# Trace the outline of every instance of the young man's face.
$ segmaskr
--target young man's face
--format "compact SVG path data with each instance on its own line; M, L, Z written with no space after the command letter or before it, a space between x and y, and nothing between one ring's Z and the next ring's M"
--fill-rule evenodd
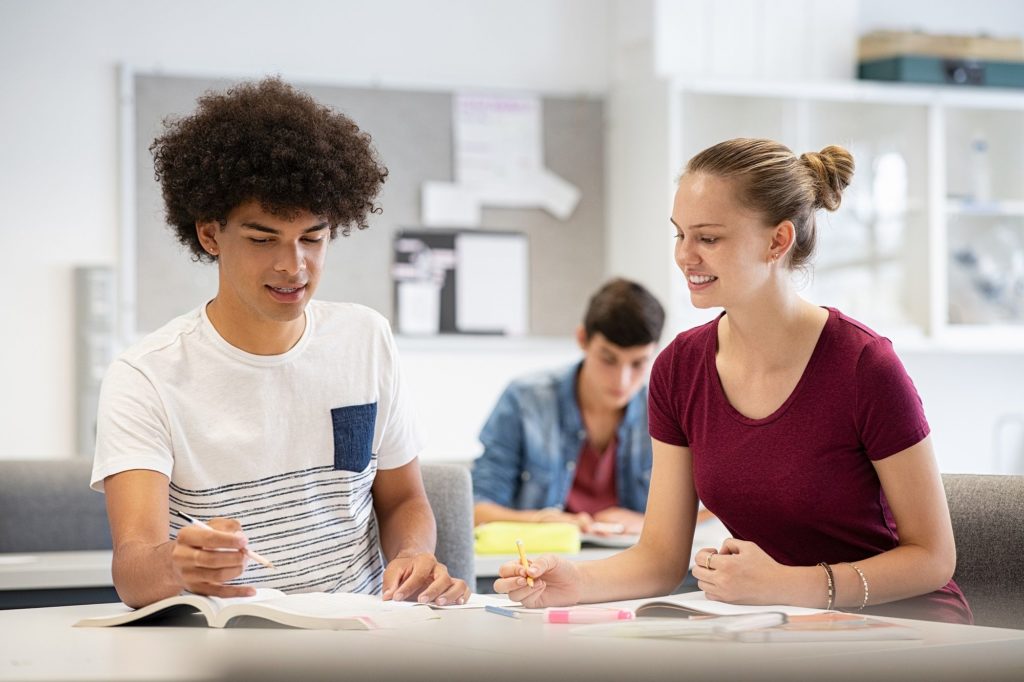
M218 258L219 276L218 304L226 306L234 317L255 322L289 322L301 317L318 284L330 235L329 225L325 220L306 211L301 211L289 220L265 211L258 201L250 201L239 205L228 214L226 227L215 221L197 224L200 241L205 249Z
M646 378L649 366L655 354L656 345L652 343L640 346L621 347L611 342L601 332L595 332L588 340L582 328L578 331L578 341L584 353L583 366L579 383L579 390L581 394L581 402L601 405L609 409L623 409L642 387Z

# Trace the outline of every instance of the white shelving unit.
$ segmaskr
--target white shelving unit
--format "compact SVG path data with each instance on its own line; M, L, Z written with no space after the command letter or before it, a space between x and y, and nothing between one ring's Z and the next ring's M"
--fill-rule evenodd
M858 167L839 212L819 215L819 251L812 273L802 281L805 296L819 303L833 305L903 343L928 347L1024 350L1024 92L932 87L855 81L799 83L752 81L657 81L613 87L609 107L609 270L639 279L671 304L670 323L676 331L706 321L714 313L692 309L684 283L671 258L672 229L668 221L677 176L690 156L718 141L739 136L767 137L781 141L799 153L838 143L852 151ZM971 150L978 139L988 144L982 159ZM650 248L652 256L637 255Z

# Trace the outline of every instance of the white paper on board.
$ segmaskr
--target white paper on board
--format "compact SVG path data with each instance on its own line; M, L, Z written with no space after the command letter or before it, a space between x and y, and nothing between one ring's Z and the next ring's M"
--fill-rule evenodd
M461 332L500 333L511 335L526 334L528 322L528 243L525 235L476 233L458 235L456 242L457 277L456 284L456 326Z
M479 198L468 187L451 183L428 181L423 184L421 195L421 218L424 225L434 227L478 227L481 221L481 204Z
M396 281L397 293L398 326L400 333L414 335L436 335L440 329L440 286L434 282L421 280Z

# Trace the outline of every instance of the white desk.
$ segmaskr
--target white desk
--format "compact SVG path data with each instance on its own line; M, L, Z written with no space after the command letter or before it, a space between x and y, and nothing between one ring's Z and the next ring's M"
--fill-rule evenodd
M66 552L44 552L33 554L0 554L0 609L67 605L118 601L111 575L111 551L70 551Z
M103 604L0 612L0 681L171 680L230 680L252 682L263 680L444 680L481 682L544 680L694 680L719 682L738 679L831 682L846 680L873 682L877 680L968 681L1019 680L1024 676L1024 631L920 622L914 624L926 637L921 641L743 644L728 642L617 639L571 636L569 626L546 625L534 614L513 620L478 610L441 612L441 619L401 629L364 632L142 626L115 628L71 628L78 618L114 612L120 605Z
M0 554L0 590L23 590L98 587L112 587L111 562L112 552L108 550L100 551L46 552L31 554Z

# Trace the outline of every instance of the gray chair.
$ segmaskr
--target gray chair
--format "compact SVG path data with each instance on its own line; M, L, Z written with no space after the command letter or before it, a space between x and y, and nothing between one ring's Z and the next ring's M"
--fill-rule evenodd
M0 460L0 552L21 553L58 551L110 550L112 545L103 495L88 488L92 464L91 458L72 458L60 460ZM469 471L465 466L446 464L425 464L422 468L424 485L435 516L437 528L437 558L448 567L451 574L475 586L472 485Z
M954 579L963 591L974 613L976 624L1024 629L1024 476L943 474L942 478L950 510L957 553L957 562Z
M466 581L470 587L475 587L475 571L473 525L473 500L471 476L468 467L452 464L423 464L421 468L425 489L436 520L437 530L436 555L439 561L448 567L449 574Z
M110 550L112 544L103 495L89 489L92 458L76 457L62 460L0 460L0 552L25 553L52 551Z

